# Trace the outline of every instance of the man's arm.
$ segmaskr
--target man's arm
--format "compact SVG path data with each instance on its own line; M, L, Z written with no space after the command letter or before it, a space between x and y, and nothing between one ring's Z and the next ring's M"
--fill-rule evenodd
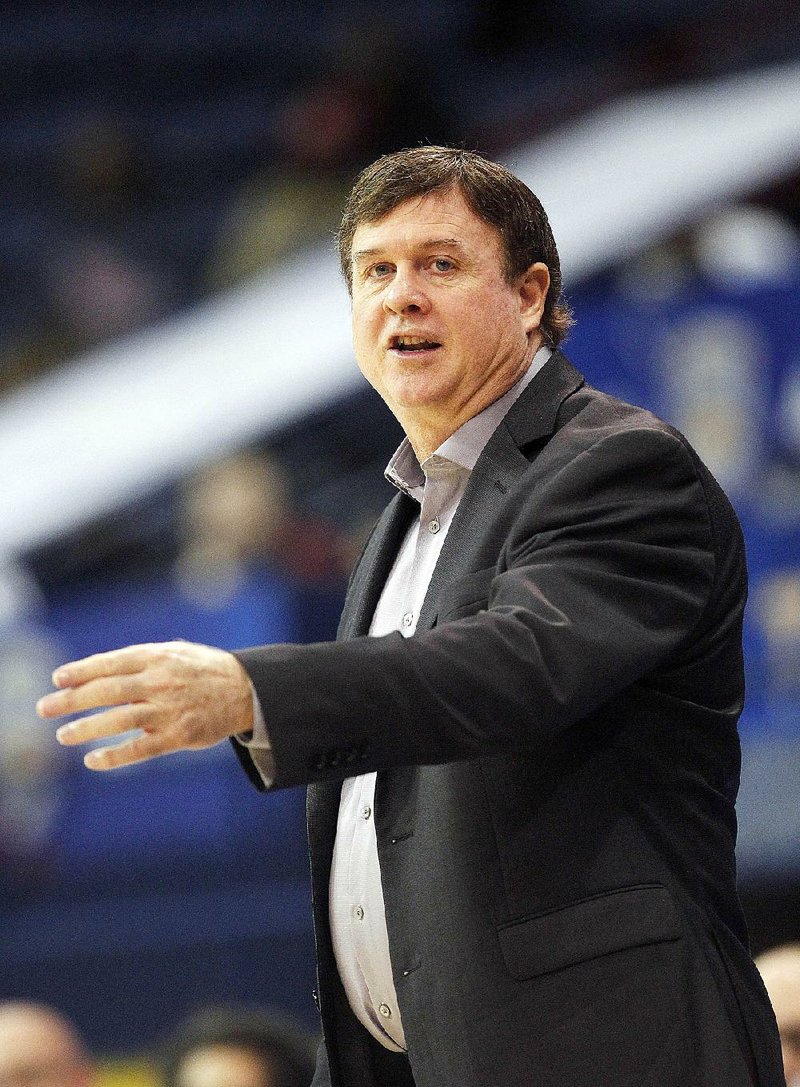
M267 646L233 655L186 643L135 647L89 658L58 670L54 679L62 689L39 702L39 713L49 718L105 706L115 707L61 728L58 740L72 745L142 727L143 736L87 755L90 768L107 769L177 750L206 746L252 727L250 676L263 710L275 760L275 785L294 785L398 764L443 762L541 742L549 732L568 726L667 659L699 622L710 595L715 563L709 512L695 462L679 438L655 429L610 433L521 495L519 515L501 549L496 573L488 571L484 600L477 600L466 615L459 613L458 582L448 593L453 621L440 611L440 625L409 640L397 635L307 646Z
M716 568L710 512L694 458L678 437L655 428L611 432L566 461L563 467L520 494L520 511L500 550L496 570L485 570L482 594L475 591L480 572L451 584L439 606L438 626L405 640L398 634L304 647L270 646L238 654L251 676L268 724L278 786L329 779L389 766L440 763L534 746L576 722L677 655L689 643L711 600ZM720 639L734 637L744 598L744 580L731 587L732 604Z

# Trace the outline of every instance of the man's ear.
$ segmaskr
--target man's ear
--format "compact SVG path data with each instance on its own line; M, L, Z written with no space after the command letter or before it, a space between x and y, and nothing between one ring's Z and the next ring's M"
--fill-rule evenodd
M526 330L529 333L540 327L546 299L550 284L550 275L547 266L541 262L536 262L529 267L519 280L519 290L521 313Z

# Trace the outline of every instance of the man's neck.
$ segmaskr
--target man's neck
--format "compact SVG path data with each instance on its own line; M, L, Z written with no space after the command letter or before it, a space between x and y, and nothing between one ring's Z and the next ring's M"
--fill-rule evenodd
M465 424L507 393L527 372L541 343L540 338L519 369L504 382L495 386L485 386L480 390L481 395L454 409L448 405L447 409L432 410L428 412L397 413L397 417L420 465Z

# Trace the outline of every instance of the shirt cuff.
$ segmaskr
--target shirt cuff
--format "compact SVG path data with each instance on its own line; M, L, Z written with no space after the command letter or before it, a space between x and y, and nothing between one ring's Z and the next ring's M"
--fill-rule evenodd
M250 732L236 734L234 738L239 744L247 749L256 769L267 787L271 787L275 778L275 760L262 709L253 684L250 681L253 711L253 726Z

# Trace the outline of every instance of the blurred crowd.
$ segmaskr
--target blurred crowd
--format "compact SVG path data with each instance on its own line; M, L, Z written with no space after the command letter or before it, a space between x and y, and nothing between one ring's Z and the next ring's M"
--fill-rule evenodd
M200 1087L309 1087L313 1073L316 1044L314 1036L282 1015L259 1009L227 1005L200 1007L174 1028L173 1033L154 1050L111 1061L94 1058L75 1024L52 1005L22 1001L0 1002L0 1082L5 1087Z
M181 1021L153 1049L110 1059L92 1055L74 1022L52 1005L23 1001L0 1002L0 1083L5 1087L151 1087L309 1087L314 1072L317 1037L282 1014L263 1009L234 1005L198 1007ZM774 1010L778 1026L787 1087L800 1087L800 943L773 946L755 960Z

